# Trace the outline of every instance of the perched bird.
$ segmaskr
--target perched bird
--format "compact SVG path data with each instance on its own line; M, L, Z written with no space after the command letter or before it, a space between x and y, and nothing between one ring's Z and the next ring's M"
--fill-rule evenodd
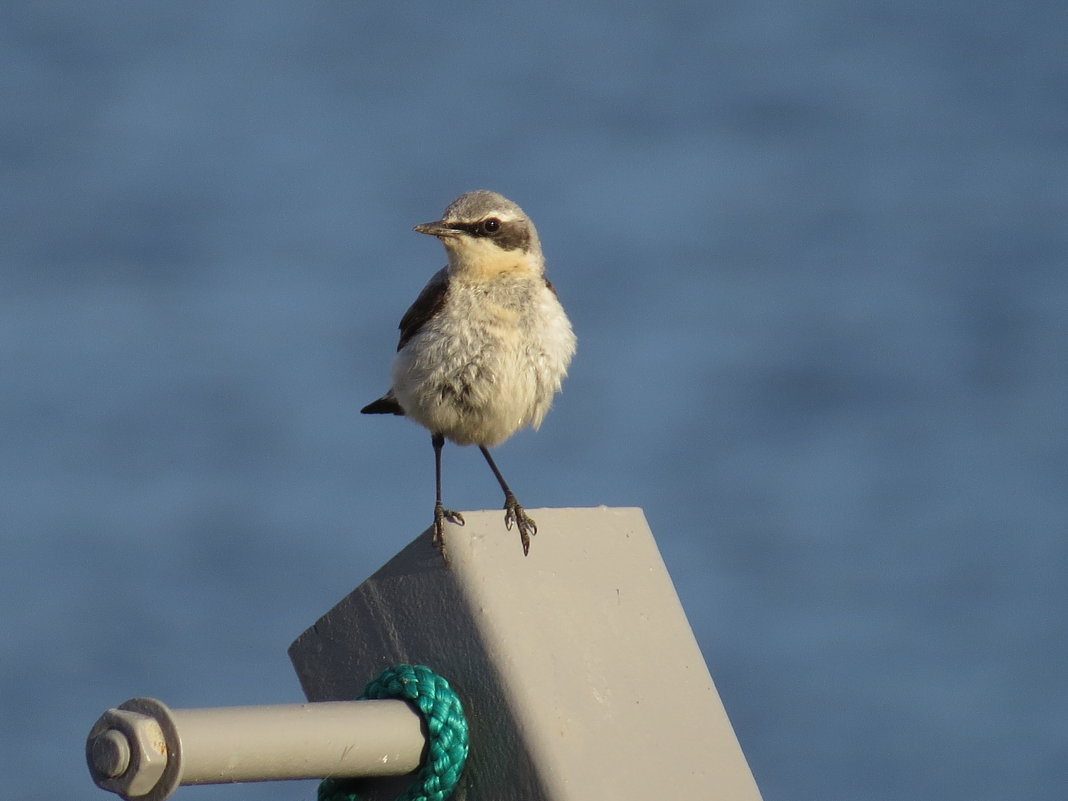
M488 451L525 426L539 427L561 385L576 347L576 338L554 288L545 276L544 259L535 226L519 206L496 192L482 190L465 193L447 207L441 220L417 225L413 230L437 237L446 249L449 263L432 277L400 321L400 342L392 367L392 386L387 394L363 408L362 413L405 415L431 431L435 460L436 497L433 541L444 555L444 520L463 525L462 515L443 506L441 488L441 453L445 439L460 445L477 445L504 492L505 528L517 527L525 555L529 552L530 536L537 533L536 525L517 500Z

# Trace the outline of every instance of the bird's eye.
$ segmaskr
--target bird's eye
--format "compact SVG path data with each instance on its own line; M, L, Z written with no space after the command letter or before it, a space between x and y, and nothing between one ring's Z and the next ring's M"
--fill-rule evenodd
M480 226L483 233L490 235L496 234L501 229L501 221L495 218L490 218L483 221Z

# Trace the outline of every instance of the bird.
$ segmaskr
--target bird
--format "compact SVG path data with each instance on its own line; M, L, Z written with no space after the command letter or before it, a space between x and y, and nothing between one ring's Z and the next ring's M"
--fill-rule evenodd
M516 203L493 191L479 190L464 193L447 206L440 220L416 225L414 231L436 237L445 248L449 263L432 276L400 321L400 337L391 370L392 386L386 394L361 409L361 413L404 415L430 431L435 461L435 503L432 541L447 562L444 544L444 522L464 525L463 515L442 505L442 450L446 440L461 446L477 445L504 493L505 529L517 528L524 555L529 555L530 536L537 534L537 525L517 500L489 451L526 426L538 429L563 383L578 342L555 288L545 275L545 262L537 230L529 217Z

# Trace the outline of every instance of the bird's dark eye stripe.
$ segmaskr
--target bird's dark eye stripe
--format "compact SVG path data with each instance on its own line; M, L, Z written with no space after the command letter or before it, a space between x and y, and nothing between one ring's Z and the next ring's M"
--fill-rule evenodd
M505 225L495 218L472 223L449 223L450 227L455 229L462 230L476 237L493 236L500 232Z
M447 227L456 230L462 230L474 238L484 238L491 239L495 245L505 251L520 250L526 250L530 244L530 232L527 226L520 221L514 221L503 222L496 218L489 218L475 222L446 222ZM487 223L497 222L497 230L486 230Z

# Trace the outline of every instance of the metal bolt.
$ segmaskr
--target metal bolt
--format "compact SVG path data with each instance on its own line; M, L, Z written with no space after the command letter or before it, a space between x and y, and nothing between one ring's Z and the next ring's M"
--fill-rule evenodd
M128 740L122 732L115 729L109 729L90 739L90 767L94 773L107 778L114 778L122 775L128 769L130 760L130 748Z

